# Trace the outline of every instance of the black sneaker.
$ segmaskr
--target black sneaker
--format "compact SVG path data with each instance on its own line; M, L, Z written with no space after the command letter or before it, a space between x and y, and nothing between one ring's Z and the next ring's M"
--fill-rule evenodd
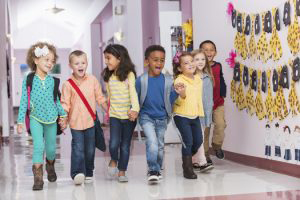
M160 172L158 172L158 176L159 180L163 179L162 173Z
M203 172L207 172L208 170L212 170L214 168L213 164L206 164L208 163L205 164L201 166L200 165L199 171L203 173Z
M193 167L194 171L200 171L200 165L197 163L193 163Z
M212 160L208 157L206 158L207 162L208 165L213 165L213 164Z
M157 171L149 171L148 174L148 181L151 182L157 182L159 180L158 173Z
M225 158L224 151L223 153L222 149L217 149L216 151L215 149L216 157L222 160Z

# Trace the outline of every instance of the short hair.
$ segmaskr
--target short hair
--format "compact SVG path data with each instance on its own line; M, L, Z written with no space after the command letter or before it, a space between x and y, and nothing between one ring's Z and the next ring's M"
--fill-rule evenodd
M199 46L199 50L200 49L204 46L202 45L209 43L207 44L212 44L214 47L216 52L217 50L216 46L214 42L210 40L206 40L202 42L201 42Z
M69 55L69 62L70 64L73 57L78 57L84 55L86 56L86 53L80 50L76 50L72 51Z
M162 46L158 45L152 45L148 47L147 47L145 51L145 55L144 55L146 60L147 58L148 60L148 58L152 52L157 51L163 52L165 55L165 50Z
M38 42L34 44L29 48L29 49L27 53L26 61L31 70L35 72L37 68L36 63L35 65L34 59L36 59L38 58L35 54L34 52L37 47L42 48L46 45L50 52L52 52L54 55L54 62L55 64L58 58L58 57L55 46L46 42Z

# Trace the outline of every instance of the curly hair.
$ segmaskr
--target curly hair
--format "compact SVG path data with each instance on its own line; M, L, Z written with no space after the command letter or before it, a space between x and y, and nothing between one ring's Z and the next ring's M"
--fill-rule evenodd
M133 72L136 77L136 75L135 66L131 60L129 54L127 50L124 46L117 44L109 44L105 49L103 53L105 54L106 53L111 54L115 57L120 60L120 62L119 66L116 71L110 71L108 67L107 67L102 71L102 75L105 82L108 82L112 74L115 72L116 75L120 81L125 81L127 78L129 73L132 72Z
M27 53L26 61L31 70L35 72L37 68L36 63L35 65L34 59L38 59L34 52L37 47L42 48L45 46L47 46L50 52L51 51L53 53L54 57L54 63L56 63L58 56L56 52L56 48L52 45L46 42L37 42L37 43L32 45L29 49Z
M176 60L177 59L173 59L173 63L172 62L173 66L173 72L174 78L175 78L183 72L180 72L178 68L179 68L183 57L189 56L193 57L191 53L189 52L184 52L186 51L180 53L182 54L179 56L179 62L175 62L174 60Z

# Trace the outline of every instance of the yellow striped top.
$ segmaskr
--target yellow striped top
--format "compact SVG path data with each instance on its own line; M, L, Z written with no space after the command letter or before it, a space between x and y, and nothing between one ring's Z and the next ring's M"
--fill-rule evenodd
M131 110L138 112L139 112L140 107L139 106L138 98L135 86L135 76L133 72L129 72L127 80L121 82L116 75L113 74L110 78L108 82L107 87L108 94L110 101L110 106L109 113L110 117L114 117L120 119L128 119L128 111Z
M186 97L187 98L183 99L179 96L175 102L173 106L173 112L178 115L183 116L185 116L189 118L192 118L200 116L204 117L204 113L202 101L202 81L199 75L195 75L193 80L192 78L187 77L182 74L181 74L175 79L174 84L181 83L185 84L186 90Z

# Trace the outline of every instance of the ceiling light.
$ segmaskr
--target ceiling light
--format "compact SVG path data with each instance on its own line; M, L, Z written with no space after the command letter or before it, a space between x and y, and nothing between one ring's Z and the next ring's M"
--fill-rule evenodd
M58 8L56 5L56 0L54 3L54 6L51 8L46 9L46 11L53 12L51 13L56 14L60 12L66 10L63 8Z

